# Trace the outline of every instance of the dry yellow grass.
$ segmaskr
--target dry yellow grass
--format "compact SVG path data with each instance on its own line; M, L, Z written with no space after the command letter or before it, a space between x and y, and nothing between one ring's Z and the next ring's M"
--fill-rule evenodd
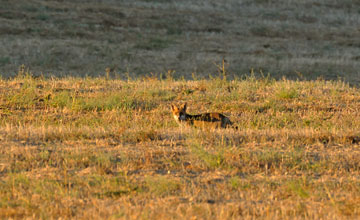
M254 219L339 219L358 218L360 213L360 152L359 148L360 136L360 90L339 81L311 81L305 82L284 80L278 81L268 78L227 81L219 79L192 81L176 81L170 78L162 80L151 78L125 81L94 78L35 79L28 76L20 76L14 79L0 81L0 218L81 218L168 219ZM171 116L170 103L186 101L189 106L189 113L212 111L222 112L239 126L239 130L217 130L212 132L178 126Z

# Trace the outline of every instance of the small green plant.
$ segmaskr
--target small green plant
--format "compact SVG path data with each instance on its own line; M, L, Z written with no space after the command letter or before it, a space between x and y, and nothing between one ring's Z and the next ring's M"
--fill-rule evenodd
M229 179L229 185L231 189L236 190L240 189L243 190L250 189L251 186L249 182L245 181L244 181L238 176L234 176Z
M180 188L180 186L181 186L179 182L173 179L170 179L165 176L160 176L158 177L148 177L145 179L146 185L150 192L160 196L162 196L176 193Z
M27 108L31 108L35 106L37 97L36 90L34 87L28 87L24 86L18 93L15 93L7 97L8 101L8 104L16 108L16 109Z
M72 99L71 94L69 91L61 91L61 92L54 94L50 101L47 103L51 106L57 108L62 108L66 107L70 108L72 103Z
M306 189L306 188L302 182L298 180L293 180L295 181L289 181L287 184L287 186L288 190L292 192L296 195L303 199L309 198L310 197L309 193Z
M210 169L215 169L224 167L226 164L226 163L223 150L215 150L217 151L211 153L205 150L203 146L202 145L197 143L193 143L191 146L191 150L194 155L199 159L204 162L205 165Z
M294 88L282 88L277 92L276 96L279 98L284 99L293 99L298 97L299 95L296 89Z

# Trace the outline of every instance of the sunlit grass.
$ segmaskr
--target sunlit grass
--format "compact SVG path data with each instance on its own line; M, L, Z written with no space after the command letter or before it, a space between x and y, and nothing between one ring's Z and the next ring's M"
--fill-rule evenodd
M129 218L170 218L174 216L221 219L246 218L356 218L360 215L359 202L359 165L360 121L357 116L359 112L360 90L349 86L341 81L294 81L249 77L243 80L226 81L221 78L193 81L150 78L124 81L93 78L36 79L28 75L8 80L0 79L0 179L0 217L5 218L81 218L86 216ZM170 104L174 102L188 102L188 113L196 113L212 111L221 112L227 116L238 126L239 130L227 129L210 131L178 126L171 116Z

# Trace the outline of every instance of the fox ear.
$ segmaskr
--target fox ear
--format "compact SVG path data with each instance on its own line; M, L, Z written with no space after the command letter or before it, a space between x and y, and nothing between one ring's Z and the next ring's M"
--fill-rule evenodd
M171 108L173 111L177 109L177 107L173 104L171 104Z
M183 110L186 111L187 105L187 103L184 103L183 106Z

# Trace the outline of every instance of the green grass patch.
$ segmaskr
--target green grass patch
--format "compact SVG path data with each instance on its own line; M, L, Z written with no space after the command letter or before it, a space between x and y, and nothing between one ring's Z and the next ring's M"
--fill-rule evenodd
M201 160L208 169L213 169L224 168L228 166L225 159L224 155L224 151L222 149L218 149L213 152L208 152L210 151L205 150L203 145L197 143L193 143L190 147L191 147L191 151L193 155L194 155L200 160Z
M306 199L310 197L310 195L306 188L306 185L300 180L295 180L291 181L288 181L287 184L287 189L294 194L303 199Z
M291 99L298 98L299 96L299 95L298 91L294 88L282 88L276 93L276 97L277 97L281 99Z
M149 190L149 192L158 196L172 195L174 194L181 189L181 184L177 180L164 176L158 176L156 177L147 177L145 180L146 186Z

